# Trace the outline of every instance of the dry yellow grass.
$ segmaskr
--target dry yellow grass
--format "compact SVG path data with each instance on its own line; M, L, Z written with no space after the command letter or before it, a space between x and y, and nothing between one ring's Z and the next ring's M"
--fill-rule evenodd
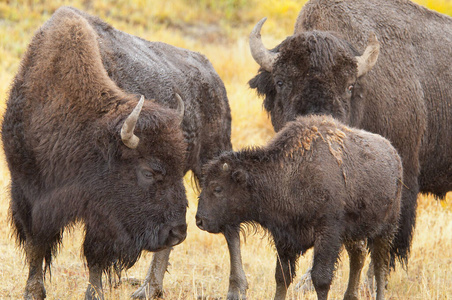
M262 107L262 101L247 87L247 81L257 72L257 66L252 59L248 49L247 36L255 22L265 15L269 17L265 31L264 43L270 47L291 33L296 16L305 1L235 0L222 1L204 0L198 1L180 0L152 1L148 0L118 1L92 1L88 0L64 1L57 0L39 1L10 1L0 0L0 113L3 113L10 83L19 65L19 61L36 29L46 20L58 6L70 4L101 17L117 28L150 40L157 40L200 52L207 56L225 83L233 115L232 140L235 149L250 145L263 145L273 134L272 127ZM399 268L391 275L387 295L387 299L452 299L452 194L445 202L439 202L431 197L419 196L418 216L409 268L407 272ZM207 299L225 299L228 284L229 258L224 237L200 231L194 224L194 216L196 212L196 196L187 181L187 188L190 205L187 217L189 226L187 240L175 248L170 259L171 264L164 282L166 299L196 299L201 296ZM3 154L0 154L0 299L21 299L28 272L21 249L17 248L12 238L7 214L9 203L8 185L9 177ZM61 251L53 263L51 280L47 277L46 286L49 299L82 299L88 280L87 271L80 253L83 234L80 226L76 226L72 231L65 234ZM245 271L249 282L248 299L272 299L274 290L275 251L270 245L267 237L258 234L248 236L242 250ZM344 252L331 289L330 299L341 299L346 287L348 271L348 260ZM127 299L137 287L126 281L116 289L105 286L106 299ZM151 258L151 253L145 253L135 266L128 271L124 278L134 278L143 279ZM450 1L418 1L423 4L446 13L452 13ZM316 299L315 293L300 294L291 286L288 299ZM312 253L308 252L298 263L298 273L302 274L309 266ZM369 298L363 291L362 299ZM182 31L181 25L187 26Z

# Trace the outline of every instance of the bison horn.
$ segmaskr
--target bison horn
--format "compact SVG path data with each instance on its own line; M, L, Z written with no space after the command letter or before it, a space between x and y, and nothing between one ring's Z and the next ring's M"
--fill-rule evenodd
M358 73L358 77L360 77L370 71L375 64L379 55L380 45L375 33L371 32L368 38L368 44L364 52L361 56L356 56Z
M222 167L222 170L226 172L229 170L229 165L226 163L224 163Z
M135 126L137 122L139 116L144 103L144 96L141 96L141 97L138 103L134 109L127 118L124 123L121 129L121 138L124 144L128 147L132 149L138 148L137 147L139 143L139 139L134 133Z
M180 120L179 126L182 122L184 117L185 106L184 103L182 99L178 93L175 94L175 95L178 102L178 105L176 110Z
M265 17L257 23L250 34L249 39L250 48L252 56L257 63L266 71L271 72L273 68L273 64L279 54L269 51L263 44L261 38L261 29L267 18Z

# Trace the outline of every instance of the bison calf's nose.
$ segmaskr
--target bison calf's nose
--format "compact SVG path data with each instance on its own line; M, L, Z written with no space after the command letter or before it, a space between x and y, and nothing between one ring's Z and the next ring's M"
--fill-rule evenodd
M202 219L198 216L196 216L196 224L201 230L205 230L203 227L203 223Z

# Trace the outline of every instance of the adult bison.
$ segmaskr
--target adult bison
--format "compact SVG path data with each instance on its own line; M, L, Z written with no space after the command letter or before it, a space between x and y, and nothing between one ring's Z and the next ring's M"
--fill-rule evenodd
M329 114L349 125L380 134L389 139L401 155L404 169L404 183L400 227L391 249L392 265L396 256L400 257L403 264L407 263L415 224L416 200L418 192L431 193L441 198L452 189L452 75L449 59L452 55L452 19L405 0L311 0L302 9L296 22L294 34L288 37L273 50L266 50L259 38L263 20L257 24L250 36L250 46L255 60L261 67L257 76L248 82L252 88L256 88L259 95L265 95L264 106L269 113L275 130L280 130L284 124L299 115L318 114ZM357 49L365 49L362 55Z
M86 235L83 248L90 274L90 284L85 297L90 299L95 291L102 298L101 273L114 264L122 268L128 268L137 260L142 250L154 251L167 248L157 253L149 271L154 273L134 296L143 297L161 293L163 276L167 266L171 246L182 242L186 234L185 212L187 203L182 182L183 174L190 169L198 177L203 163L222 151L231 149L230 136L230 112L224 85L206 58L199 54L162 43L150 42L117 30L100 20L73 8L64 7L57 10L47 23L38 30L22 60L21 67L13 82L2 127L2 138L11 174L11 218L18 240L25 250L29 268L29 276L25 290L25 298L45 298L42 263L48 268L61 240L64 227L79 221L85 224ZM244 276L240 261L238 229L233 228L224 232L231 251L231 278ZM247 288L231 284L231 294ZM154 101L138 101L141 95Z
M326 300L341 246L345 245L350 257L350 280L344 299L357 299L360 274L367 252L358 244L364 240L368 241L377 282L377 299L384 300L384 290L390 255L388 251L399 221L403 170L400 157L388 141L379 135L348 127L329 116L312 116L299 117L288 124L265 147L224 153L206 166L196 218L198 227L213 233L221 232L224 225L236 225L248 222L257 222L271 233L278 255L276 266L276 291L274 299L285 299L287 289L295 275L296 261L301 253L312 247L314 248L314 262L311 274L318 298Z

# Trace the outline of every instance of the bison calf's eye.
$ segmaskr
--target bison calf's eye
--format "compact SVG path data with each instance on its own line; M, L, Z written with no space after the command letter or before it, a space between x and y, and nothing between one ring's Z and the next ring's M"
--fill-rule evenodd
M151 171L147 170L143 170L142 173L143 177L147 179L153 179L154 177L153 173Z

